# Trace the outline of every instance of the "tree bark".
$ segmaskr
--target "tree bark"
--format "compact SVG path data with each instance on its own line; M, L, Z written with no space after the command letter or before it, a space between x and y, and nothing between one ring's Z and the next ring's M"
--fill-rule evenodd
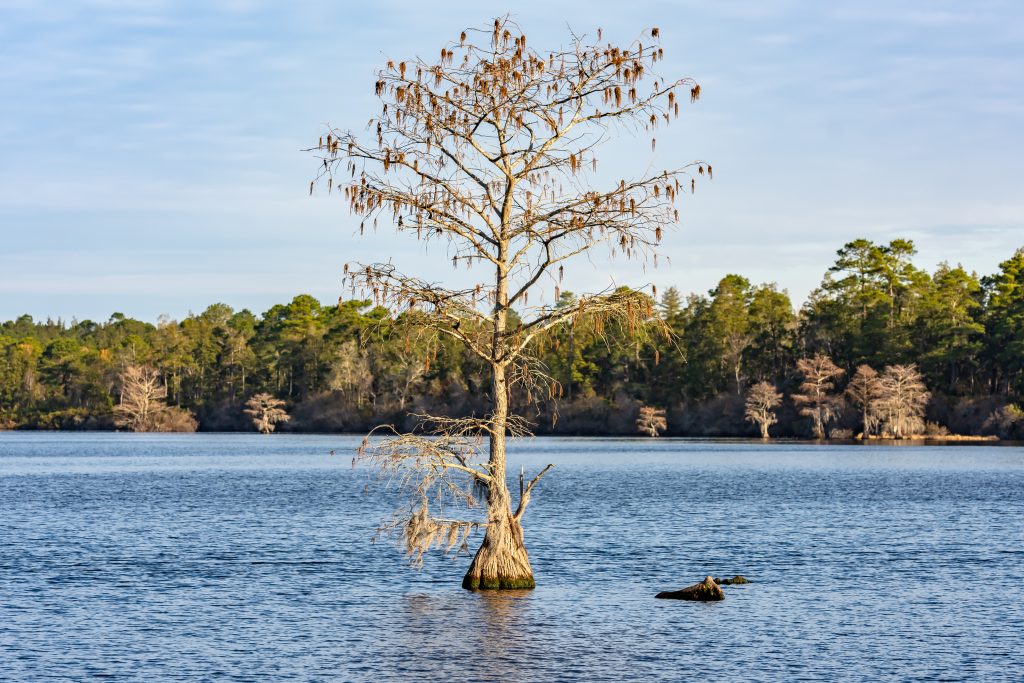
M825 438L824 423L821 413L821 407L817 407L813 417L814 424L813 429L814 435L816 439L820 440Z
M512 514L510 495L506 481L506 431L508 411L508 388L504 365L498 364L493 367L493 408L490 447L489 468L492 478L487 490L488 523L484 539L463 581L463 587L470 590L487 589L530 589L536 586L524 542L521 524Z
M508 304L508 240L502 239L499 244L498 265L496 269L496 290L492 347L492 410L490 429L488 470L491 477L487 490L488 521L484 539L463 581L463 587L470 590L489 589L533 589L535 584L523 538L522 528L518 517L513 515L506 474L506 435L509 411L509 389L506 371L505 347ZM508 191L504 215L508 215L512 191Z
M463 580L463 588L470 590L488 590L531 589L536 586L523 538L521 523L508 514L498 519L490 518L484 540Z

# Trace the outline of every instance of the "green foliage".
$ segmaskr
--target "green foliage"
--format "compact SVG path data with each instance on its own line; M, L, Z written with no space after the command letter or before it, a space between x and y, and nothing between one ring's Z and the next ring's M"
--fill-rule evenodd
M820 288L813 293L805 309L805 333L812 345L824 350L842 366L847 367L861 361L881 365L907 361L912 349L909 325L917 316L917 302L930 284L928 275L914 267L910 259L917 251L912 241L897 239L886 245L877 245L865 238L849 242L837 252L837 260L829 270Z
M930 275L913 266L914 243L899 239L882 246L861 238L845 245L802 310L795 313L788 294L773 284L755 285L739 274L726 275L711 292L683 297L675 287L665 291L649 320L605 321L583 315L535 342L546 373L556 381L556 396L534 396L533 420L551 427L556 397L568 423L581 430L633 429L632 406L669 407L669 430L697 427L671 412L685 407L730 405L753 384L769 382L791 397L800 379L794 367L798 358L826 354L851 378L859 365L917 364L930 391L961 400L987 396L1018 397L1024 392L1024 250L1000 264L999 272L981 279L961 267L942 264ZM129 363L155 366L168 390L168 404L193 410L205 429L246 429L250 425L241 408L251 396L263 392L285 401L294 418L287 429L359 429L383 420L400 424L411 411L457 415L482 414L489 385L485 366L455 343L417 330L414 317L393 314L367 300L346 300L328 306L305 294L258 315L218 303L179 322L164 317L155 325L114 313L107 322L34 320L28 315L0 324L0 427L111 427L119 374ZM779 410L781 432L798 419L789 398ZM562 291L558 306L575 307L575 295ZM857 427L862 419L852 406L845 427ZM741 401L735 433L745 433Z
M986 304L983 316L988 334L984 342L984 357L992 369L991 383L994 390L1018 395L1024 391L1024 248L1016 252L1013 257L1000 264L1000 272L983 280Z

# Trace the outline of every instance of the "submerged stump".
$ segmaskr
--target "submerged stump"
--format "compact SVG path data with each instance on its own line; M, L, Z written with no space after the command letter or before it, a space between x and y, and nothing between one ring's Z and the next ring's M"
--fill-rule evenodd
M737 575L731 578L726 578L722 579L717 577L714 578L714 581L720 585L739 585L751 583L748 579L741 575Z
M696 601L719 601L724 599L724 593L719 585L711 576L707 576L703 582L675 591L666 591L658 593L655 597L659 599L670 599Z

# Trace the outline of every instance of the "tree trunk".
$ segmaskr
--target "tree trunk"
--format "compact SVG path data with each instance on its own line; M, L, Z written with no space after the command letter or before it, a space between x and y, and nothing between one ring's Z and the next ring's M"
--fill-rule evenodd
M492 478L487 490L488 524L484 539L463 581L463 587L470 590L487 589L529 589L535 586L534 580L523 538L522 528L519 520L512 515L510 496L506 480L506 430L508 411L508 389L504 365L496 365L493 369L492 399L494 408L490 441L489 471Z
M463 580L463 589L475 590L531 589L535 587L535 583L527 552L524 544L522 528L519 521L507 514L499 519L490 518L484 540Z
M769 424L767 420L762 420L760 423L761 439L769 439Z
M821 412L821 407L817 405L813 418L814 421L813 430L815 438L819 440L824 439L825 435L824 428L824 421Z
M513 515L506 475L506 435L509 411L509 388L506 374L507 362L505 358L506 330L508 310L508 242L504 237L504 227L499 249L495 286L494 331L492 341L492 384L488 472L491 478L487 488L488 521L484 539L463 581L463 587L470 590L533 589L535 584L526 549L518 513ZM507 188L502 217L510 215L513 184Z

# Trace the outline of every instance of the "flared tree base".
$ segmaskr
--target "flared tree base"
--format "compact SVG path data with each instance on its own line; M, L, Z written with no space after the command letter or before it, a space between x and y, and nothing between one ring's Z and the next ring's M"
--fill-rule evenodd
M536 586L523 538L522 530L519 521L509 518L489 524L483 543L477 553L463 581L463 588L470 590L515 590L532 589Z

